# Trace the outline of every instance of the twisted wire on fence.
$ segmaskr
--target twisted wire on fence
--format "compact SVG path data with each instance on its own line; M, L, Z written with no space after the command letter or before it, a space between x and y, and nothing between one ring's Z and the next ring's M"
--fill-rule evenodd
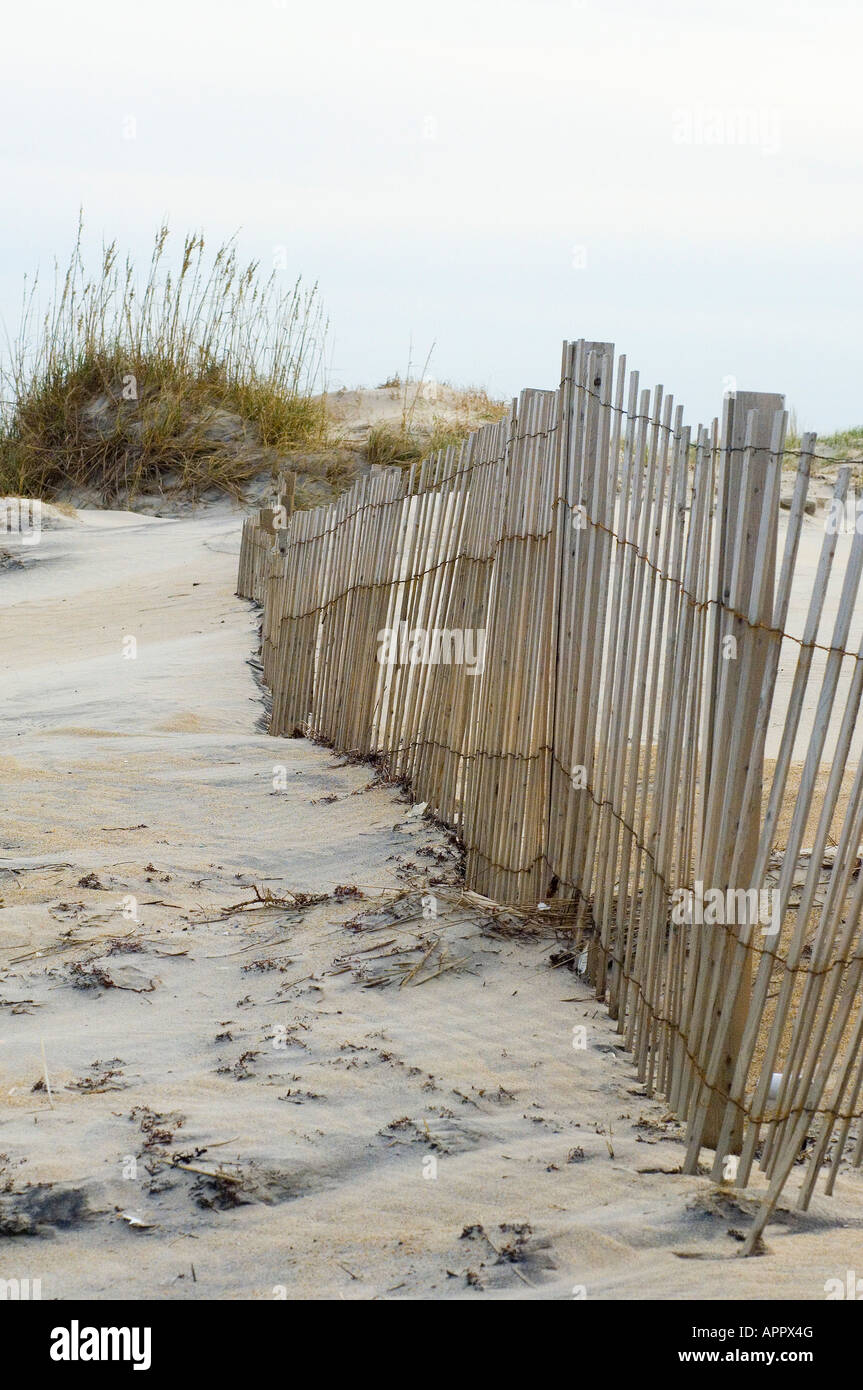
M863 772L847 772L863 693L863 650L847 646L863 565L863 535L853 537L835 602L829 591L839 537L825 528L815 578L805 578L799 552L816 437L803 436L780 553L779 499L787 420L780 397L728 397L720 422L692 431L661 386L647 392L609 344L566 343L558 391L524 391L507 416L406 470L374 467L331 506L285 516L266 510L244 524L238 591L261 602L263 674L273 693L271 733L322 737L343 751L380 757L463 841L468 888L503 903L565 902L575 939L587 946L589 976L616 1022L649 1093L660 1092L687 1125L686 1171L696 1171L702 1146L715 1149L713 1174L747 1185L757 1158L770 1184L745 1248L751 1251L795 1164L803 1164L798 1201L805 1208L823 1168L831 1192L855 1122L852 1164L863 1161L863 939L861 935ZM672 912L675 894L691 903L703 885L743 909L729 921ZM804 585L810 600L801 635L787 631L789 606ZM778 676L785 641L798 652L788 693ZM850 469L836 474L834 504L846 504ZM773 904L766 924L756 908L767 891Z

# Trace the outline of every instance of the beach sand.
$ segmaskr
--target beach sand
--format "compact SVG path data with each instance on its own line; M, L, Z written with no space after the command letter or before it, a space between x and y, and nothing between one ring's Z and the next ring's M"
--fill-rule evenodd
M833 1200L818 1195L805 1216L782 1208L768 1227L763 1258L736 1258L760 1185L744 1196L680 1172L682 1127L642 1090L613 1025L577 975L550 962L557 943L545 936L507 936L458 902L458 853L451 841L369 768L305 741L269 739L255 666L257 614L234 594L241 514L226 504L178 520L106 512L51 513L40 543L0 574L3 669L0 715L0 1278L41 1278L43 1298L217 1298L824 1298L824 1282L860 1265L863 1173L842 1173ZM327 895L318 904L256 906L255 893ZM421 915L432 893L438 916Z

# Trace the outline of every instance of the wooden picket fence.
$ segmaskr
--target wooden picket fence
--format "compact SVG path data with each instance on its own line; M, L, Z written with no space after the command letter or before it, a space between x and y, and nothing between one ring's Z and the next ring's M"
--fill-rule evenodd
M863 536L825 525L814 577L800 559L815 435L788 454L783 398L757 392L726 397L722 420L692 431L661 386L648 392L609 343L565 343L559 389L524 391L507 416L407 469L372 468L332 505L295 513L288 498L244 524L238 592L262 604L262 661L272 698L272 734L321 738L346 753L377 758L460 837L466 852L466 887L500 904L531 904L561 923L631 1052L648 1094L661 1093L687 1126L686 1172L696 1172L703 1147L714 1149L713 1178L745 1187L757 1159L769 1182L743 1251L751 1252L794 1167L800 1170L799 1206L806 1208L822 1168L830 1193L842 1163L863 1161L863 936L861 932L863 777L859 756L863 653L848 648L863 560ZM835 507L845 506L850 474L842 467L835 474ZM783 462L795 489L780 523ZM797 620L801 590L809 596L805 620Z

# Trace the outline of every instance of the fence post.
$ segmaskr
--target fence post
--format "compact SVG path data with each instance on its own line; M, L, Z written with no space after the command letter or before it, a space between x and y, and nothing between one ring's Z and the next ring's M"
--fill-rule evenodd
M279 507L285 512L285 521L289 520L294 510L296 474L293 470L289 470L279 475L277 491Z
M544 896L553 896L564 866L561 851L565 838L565 812L572 793L563 767L571 767L573 750L578 762L593 766L593 733L590 729L586 689L594 677L594 664L602 652L602 630L597 621L601 606L600 567L594 560L603 542L593 529L575 529L575 511L579 504L596 520L597 498L605 499L607 487L616 487L616 462L597 457L603 415L601 397L605 377L610 398L614 359L614 343L581 339L564 345L562 378L558 409L559 447L555 488L559 500L556 520L555 551L551 572L554 635L550 703L551 754L545 836L549 881ZM605 981L604 962L596 931L589 944L587 978L594 985ZM587 892L582 863L567 864L567 871L574 874L581 901ZM568 848L582 841L569 827ZM614 481L597 475L611 466ZM575 687L583 686L580 701Z
M755 726L767 651L766 636L727 609L746 615L759 586L762 592L760 623L771 624L774 598L779 506L778 489L773 493L772 515L766 519L768 542L763 554L759 552L758 540L766 508L771 506L771 490L766 485L771 464L770 445L775 413L784 409L784 396L772 393L740 392L725 397L719 466L714 597L717 601L707 676L708 710L700 865L706 887L749 889L761 826L760 797L744 808L742 802L747 773L753 762L763 767L765 737L755 738ZM732 1015L718 1085L720 1091L711 1096L702 1143L716 1148L738 1053L751 996L751 963L748 954L739 979L724 986L725 998L717 997L712 1017L703 1019L701 1056L707 1055L706 1049L720 1006L727 1008L728 990L735 990ZM724 953L726 930L714 928L707 953L707 980L717 969ZM747 754L739 768L727 766L727 752L741 716ZM737 708L744 646L749 643L750 672L744 709ZM726 882L736 838L746 836L735 885ZM739 1154L742 1142L743 1115L737 1114L728 1151ZM748 479L744 478L744 454L750 412L754 412L750 444ZM735 797L732 816L726 822L721 813L730 792Z
M294 510L295 480L296 476L293 470L279 475L276 488L277 506L279 525L275 527L275 547L280 555L286 554L288 547L288 525Z

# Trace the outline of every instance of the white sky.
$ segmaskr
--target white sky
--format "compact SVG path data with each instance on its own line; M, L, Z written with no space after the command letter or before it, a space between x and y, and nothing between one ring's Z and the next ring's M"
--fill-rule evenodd
M67 257L81 204L94 243L104 235L143 256L162 216L178 232L201 227L212 244L239 229L241 250L271 267L275 247L286 246L290 274L319 281L331 322L332 384L374 384L407 364L409 340L420 365L436 340L430 374L509 395L525 385L555 385L562 338L612 339L650 385L659 380L685 404L690 422L718 413L725 376L747 389L784 391L802 426L828 430L863 422L859 342L863 325L863 106L861 102L862 0L727 0L710 6L690 0L438 0L433 6L393 0L151 0L5 1L0 28L0 182L6 206L0 227L0 314L15 328L24 274ZM127 117L135 118L135 139L123 138Z

